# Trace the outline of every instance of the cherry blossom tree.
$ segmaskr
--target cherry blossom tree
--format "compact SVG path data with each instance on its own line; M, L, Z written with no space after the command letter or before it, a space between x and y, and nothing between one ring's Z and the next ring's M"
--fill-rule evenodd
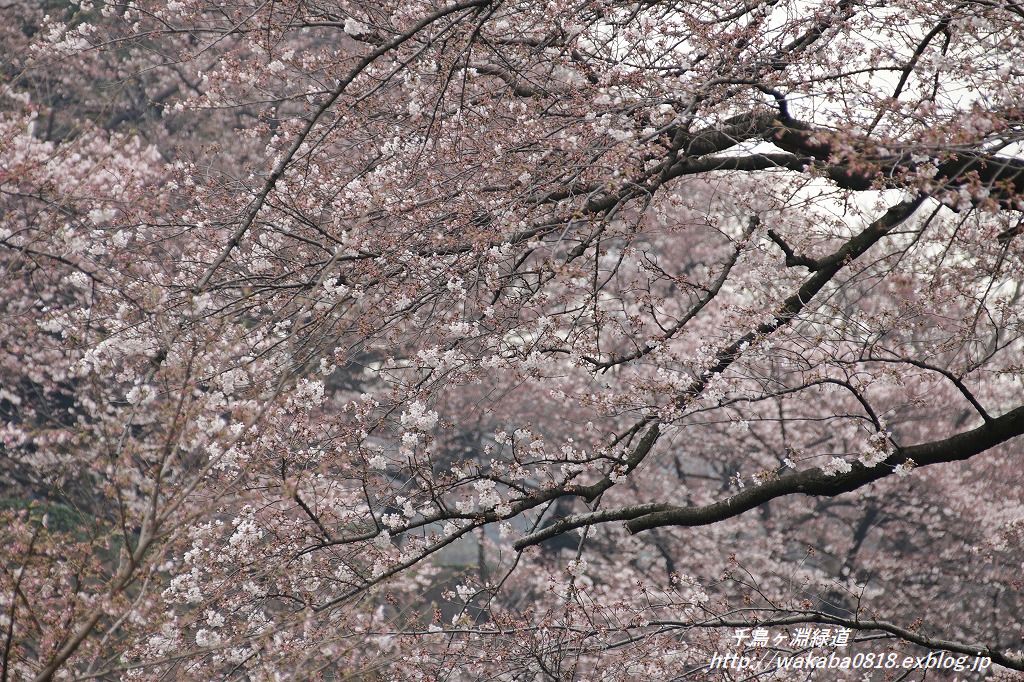
M1021 451L1024 429L1024 7L1011 0L953 2L504 0L11 1L5 6L0 121L0 434L0 643L3 679L747 679L753 672L710 664L726 652L773 659L810 650L983 657L990 680L1024 672L1024 505ZM763 679L905 679L910 669L784 670L758 670ZM848 643L811 637L827 627L849 634Z

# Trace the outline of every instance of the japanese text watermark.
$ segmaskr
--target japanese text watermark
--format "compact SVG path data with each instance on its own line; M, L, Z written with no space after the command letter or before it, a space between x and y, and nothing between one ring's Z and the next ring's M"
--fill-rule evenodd
M985 674L993 662L988 656L956 654L945 651L933 651L920 657L892 651L877 653L860 652L852 653L847 652L851 631L846 628L798 628L791 634L784 632L771 633L766 627L737 628L732 637L741 652L715 653L709 661L708 669L759 672L778 670L923 670L966 672ZM812 650L821 646L833 649L825 653Z

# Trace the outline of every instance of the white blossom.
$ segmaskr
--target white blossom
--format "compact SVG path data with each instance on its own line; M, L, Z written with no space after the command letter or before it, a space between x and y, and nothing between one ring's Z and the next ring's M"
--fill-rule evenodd
M844 459L837 457L832 457L826 464L821 467L822 471L827 475L832 476L843 473L847 473L853 469L850 463Z
M566 571L571 575L578 578L583 575L588 565L587 561L583 559L574 559L569 562L566 567Z
M402 425L407 427L425 431L432 429L436 424L438 419L438 415L436 411L428 411L424 403L419 401L415 401L409 405L407 411L403 412L400 418Z

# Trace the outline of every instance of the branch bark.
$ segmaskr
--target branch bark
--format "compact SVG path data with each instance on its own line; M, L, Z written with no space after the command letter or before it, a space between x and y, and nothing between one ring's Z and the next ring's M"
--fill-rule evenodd
M668 504L645 504L587 514L569 516L517 541L514 547L522 549L573 529L608 521L625 520L628 531L633 534L664 526L697 526L708 525L738 516L771 500L794 494L830 497L852 491L878 480L894 475L897 466L918 467L966 460L1024 433L1024 404L1011 411L976 428L944 439L901 448L872 468L858 462L851 463L851 471L833 476L818 467L785 475L757 486L747 488L735 495L715 503L697 506L679 506Z

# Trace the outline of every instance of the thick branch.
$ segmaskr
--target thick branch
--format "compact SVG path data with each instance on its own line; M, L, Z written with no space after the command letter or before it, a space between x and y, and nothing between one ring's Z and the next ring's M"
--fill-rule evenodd
M838 137L835 133L814 128L808 124L795 121L784 124L776 121L773 129L764 136L765 140L798 157L808 157L825 169L828 177L841 187L853 190L865 190L874 187L899 187L901 183L895 180L903 173L916 171L921 164L913 160L913 148L900 149L896 154L883 157L872 163L864 163L878 152L873 142L865 138L844 139L842 148L834 143ZM1020 210L1024 209L1021 198L1024 193L1024 159L1001 157L982 151L964 151L944 156L937 166L934 183L948 189L957 189L970 183L974 179L989 190L989 196L1005 208ZM856 163L848 161L851 148L857 151Z
M869 467L859 462L851 462L851 471L844 474L831 475L818 468L788 474L754 487L750 487L727 499L707 505L686 507L651 503L592 513L569 516L537 532L522 538L515 543L516 549L522 549L573 529L607 521L626 520L626 528L633 534L663 526L697 526L708 525L738 516L776 498L797 494L829 497L852 491L880 479L893 475L897 465L918 467L965 460L1024 433L1024 405L971 430L944 439L902 448L877 466Z
M848 492L893 474L897 465L923 466L965 460L1024 433L1024 405L975 429L940 440L902 448L877 466L869 467L859 462L852 463L851 471L844 474L830 475L818 468L793 473L745 490L720 502L702 506L684 507L666 505L659 512L647 513L637 509L639 515L626 524L629 531L635 533L666 525L696 526L706 525L734 517L773 499L798 493L806 495L833 496Z
M664 179L720 170L756 171L774 169L785 169L802 173L813 167L842 188L857 191L884 188L899 188L907 184L899 179L903 174L916 172L923 165L914 159L915 148L895 145L895 151L878 158L878 146L868 138L842 138L835 132L791 119L784 122L774 115L752 112L726 120L723 125L694 134L683 147L685 154L680 160L672 160ZM997 156L989 152L968 150L949 154L936 161L937 169L933 180L938 186L954 190L976 181L989 190L989 196L1005 208L1024 211L1024 159ZM732 156L715 156L751 139L760 139L774 144L786 153L751 154Z
M785 256L785 263L787 267L791 267L802 266L813 272L820 269L821 265L817 259L797 254L793 250L778 233L769 228L767 235L783 252Z

